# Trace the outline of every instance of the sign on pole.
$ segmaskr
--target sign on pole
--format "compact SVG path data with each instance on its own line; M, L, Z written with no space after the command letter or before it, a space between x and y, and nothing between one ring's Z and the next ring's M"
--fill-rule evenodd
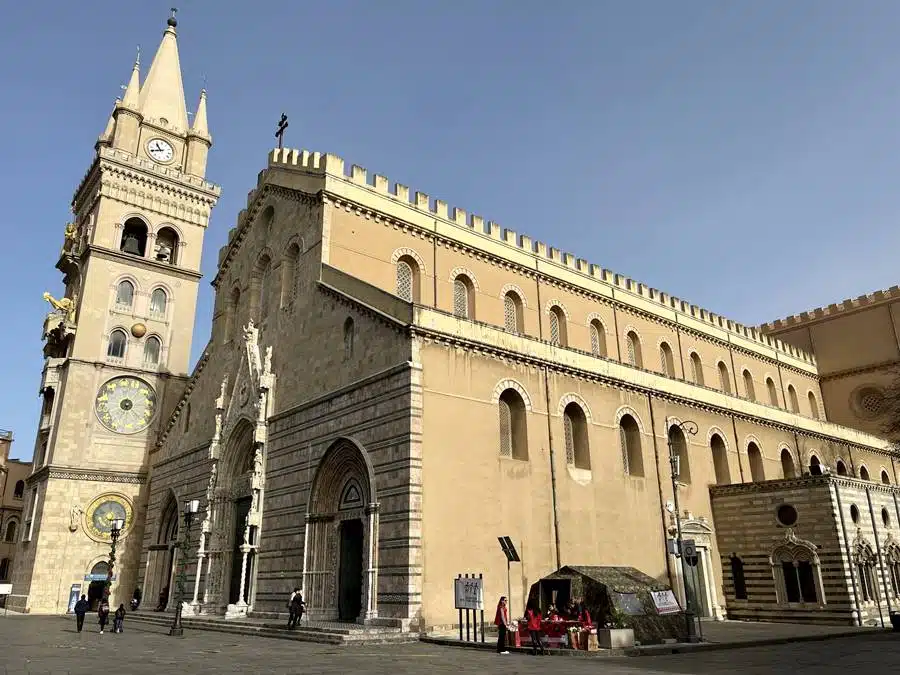
M663 615L677 613L682 611L672 590L665 590L663 591L651 591L650 593L657 611L659 615Z
M484 610L483 587L483 578L469 577L471 578L458 578L454 580L455 604L455 609L480 610Z
M0 584L0 596L7 596L12 594L12 584L8 583L4 584Z

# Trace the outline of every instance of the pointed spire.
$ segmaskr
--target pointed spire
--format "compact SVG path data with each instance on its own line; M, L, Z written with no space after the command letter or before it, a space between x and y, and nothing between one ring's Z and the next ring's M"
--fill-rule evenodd
M140 91L139 103L141 112L145 119L167 120L168 124L186 131L189 127L188 122L176 36L177 22L174 15L167 20L167 27Z
M122 102L123 106L136 111L139 107L140 85L140 77L139 73L140 67L140 48L138 47L137 55L129 81Z
M111 114L108 121L107 125L104 131L99 138L99 141L107 144L111 142L114 134L115 128L116 123L114 114Z
M191 134L202 137L208 138L209 136L207 117L207 105L206 100L207 98L206 89L201 90L199 103L193 121L193 125L191 129Z

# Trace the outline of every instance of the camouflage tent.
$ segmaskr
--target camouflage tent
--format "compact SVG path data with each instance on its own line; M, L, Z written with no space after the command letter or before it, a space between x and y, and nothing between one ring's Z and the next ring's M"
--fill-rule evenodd
M684 613L660 614L651 595L652 591L670 591L671 587L632 567L594 566L566 566L534 583L529 594L529 601L540 607L543 613L553 603L560 611L565 607L570 598L582 600L597 627L603 628L606 624L620 622L635 631L635 639L642 644L661 643L665 638L686 639L686 626Z

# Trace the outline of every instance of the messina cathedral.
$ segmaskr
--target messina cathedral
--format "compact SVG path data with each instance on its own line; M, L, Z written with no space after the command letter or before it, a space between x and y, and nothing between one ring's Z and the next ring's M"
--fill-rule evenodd
M704 616L857 624L883 620L900 594L900 540L896 453L881 432L885 392L899 357L897 288L751 328L471 214L326 153L272 149L217 259L213 324L199 359L191 370L190 355L203 237L221 190L205 178L210 139L205 91L188 121L173 17L148 71L137 62L78 188L58 263L66 290L51 305L44 327L43 403L9 607L30 612L64 612L75 593L101 598L109 572L110 545L117 544L110 591L115 605L140 588L148 610L155 606L238 621L282 613L290 590L301 586L311 619L391 626L414 631L456 623L452 581L458 574L483 573L486 598L507 594L519 614L534 583L564 566L628 566L651 576ZM684 566L669 542L679 528L697 547ZM510 537L520 554L509 583L500 537ZM189 499L200 505L191 529L181 515Z

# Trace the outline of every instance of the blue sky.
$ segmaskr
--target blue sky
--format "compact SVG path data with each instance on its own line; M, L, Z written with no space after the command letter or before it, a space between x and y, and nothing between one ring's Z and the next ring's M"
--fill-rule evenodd
M900 89L898 83L900 4L894 0L619 1L450 0L333 0L325 2L190 0L179 10L179 44L188 105L193 108L206 77L213 147L207 176L224 188L206 237L201 291L193 344L194 359L208 338L216 254L266 159L280 112L291 116L286 145L330 152L474 213L747 324L757 323L897 284ZM0 220L7 245L0 271L5 327L0 336L5 386L0 393L0 426L16 433L13 455L30 458L39 406L44 289L59 294L62 280L54 266L71 200L140 43L146 69L160 39L171 2L94 0L80 3L6 3L0 54L0 124L5 136L4 206Z

